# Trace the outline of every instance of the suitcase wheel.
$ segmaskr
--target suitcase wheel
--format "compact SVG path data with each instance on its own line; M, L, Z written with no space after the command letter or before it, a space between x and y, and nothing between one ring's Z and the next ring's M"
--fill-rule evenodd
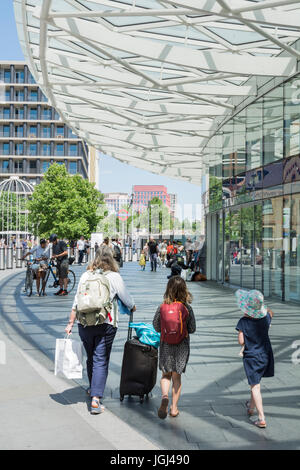
M120 398L121 403L124 399L124 395L121 395Z

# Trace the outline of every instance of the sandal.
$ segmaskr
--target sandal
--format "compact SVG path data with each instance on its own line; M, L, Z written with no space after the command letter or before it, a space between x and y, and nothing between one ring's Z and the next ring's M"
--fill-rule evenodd
M101 414L105 409L105 407L101 404L100 399L94 397L93 399L92 397L91 410L91 414Z
M169 400L167 396L166 396L162 398L161 404L159 409L158 410L158 415L160 419L164 419L167 417L168 413L168 408Z
M247 412L248 416L253 416L255 412L255 407L253 408L250 407L250 401L246 401L245 405L247 409Z
M258 419L258 420L254 422L254 425L259 428L262 428L263 429L267 427L266 422L265 420Z

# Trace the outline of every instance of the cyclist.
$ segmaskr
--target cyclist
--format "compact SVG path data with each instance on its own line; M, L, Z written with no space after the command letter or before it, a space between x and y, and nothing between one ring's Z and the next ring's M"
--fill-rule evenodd
M60 290L53 295L65 296L68 295L67 289L68 281L68 272L69 268L68 251L67 244L62 240L58 240L57 234L51 234L49 240L52 245L52 259L55 259L57 263L57 267L59 280Z
M22 261L29 255L34 255L34 263L30 266L36 277L37 296L42 294L45 295L44 285L40 294L40 279L44 279L50 255L50 249L45 239L41 239L40 244L33 247L28 253L23 256Z

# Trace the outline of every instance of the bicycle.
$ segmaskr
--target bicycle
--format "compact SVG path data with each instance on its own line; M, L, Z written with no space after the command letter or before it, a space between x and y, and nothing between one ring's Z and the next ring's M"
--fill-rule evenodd
M42 287L40 290L39 295L42 295L42 293L45 293L46 286L49 288L58 288L59 286L59 282L57 270L57 266L55 265L53 261L49 261L47 269L46 271L46 275L42 283ZM70 268L68 271L68 279L67 292L69 293L74 289L76 282L76 277L74 272ZM52 285L48 284L48 287L47 284L49 280L50 272L54 281Z

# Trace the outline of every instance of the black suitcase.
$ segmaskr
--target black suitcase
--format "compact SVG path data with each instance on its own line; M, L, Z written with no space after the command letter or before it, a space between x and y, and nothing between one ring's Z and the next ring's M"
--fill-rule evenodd
M132 338L132 329L129 327L128 334L128 338L125 344L124 349L120 385L120 401L123 401L125 395L132 395L140 397L140 402L144 403L144 395L148 398L148 394L152 391L156 383L157 377L158 355L158 350L152 346L141 343L137 337ZM130 323L133 319L132 313L130 317Z

